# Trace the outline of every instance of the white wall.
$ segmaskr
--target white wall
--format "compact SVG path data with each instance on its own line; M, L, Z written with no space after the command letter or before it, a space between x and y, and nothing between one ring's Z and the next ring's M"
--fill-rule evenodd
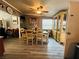
M75 45L78 41L79 43L79 2L78 2L72 1L74 2L70 2L68 14L67 27L67 33L68 33L66 37L65 49L65 53L64 57L67 58L68 58L72 59L74 54L74 43Z
M6 27L7 29L7 22L8 22L10 26L8 26L12 29L14 29L18 28L18 25L20 24L16 23L18 24L15 23L14 25L13 21L12 16L16 17L17 19L16 18L17 22L18 22L18 16L11 15L4 11L0 10L0 16L4 22L6 22L5 28Z

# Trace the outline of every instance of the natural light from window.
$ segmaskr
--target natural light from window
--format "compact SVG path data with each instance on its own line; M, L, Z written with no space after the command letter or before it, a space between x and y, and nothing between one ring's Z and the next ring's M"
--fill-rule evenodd
M47 29L51 30L53 27L53 20L51 19L43 19L42 22L42 29Z

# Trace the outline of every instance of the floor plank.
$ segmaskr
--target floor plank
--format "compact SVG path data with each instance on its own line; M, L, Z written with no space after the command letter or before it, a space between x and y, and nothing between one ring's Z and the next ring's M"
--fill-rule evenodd
M3 57L0 57L0 59L63 59L64 53L64 46L61 45L54 40L55 39L49 38L48 44L44 44L43 46L41 45L28 45L23 41L19 39L15 38L17 39L7 39L5 42L5 53Z

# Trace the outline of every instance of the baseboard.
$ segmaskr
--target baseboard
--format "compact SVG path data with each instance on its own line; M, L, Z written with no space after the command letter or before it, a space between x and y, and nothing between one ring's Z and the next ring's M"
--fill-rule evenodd
M72 59L74 58L64 57L64 59Z

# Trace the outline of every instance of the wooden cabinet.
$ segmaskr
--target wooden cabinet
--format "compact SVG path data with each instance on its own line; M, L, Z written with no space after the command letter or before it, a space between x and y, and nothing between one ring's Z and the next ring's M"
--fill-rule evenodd
M53 18L54 18L54 27L53 31L54 39L59 42L64 43L66 31L66 19L67 11L65 10L66 11L61 11L56 14Z

